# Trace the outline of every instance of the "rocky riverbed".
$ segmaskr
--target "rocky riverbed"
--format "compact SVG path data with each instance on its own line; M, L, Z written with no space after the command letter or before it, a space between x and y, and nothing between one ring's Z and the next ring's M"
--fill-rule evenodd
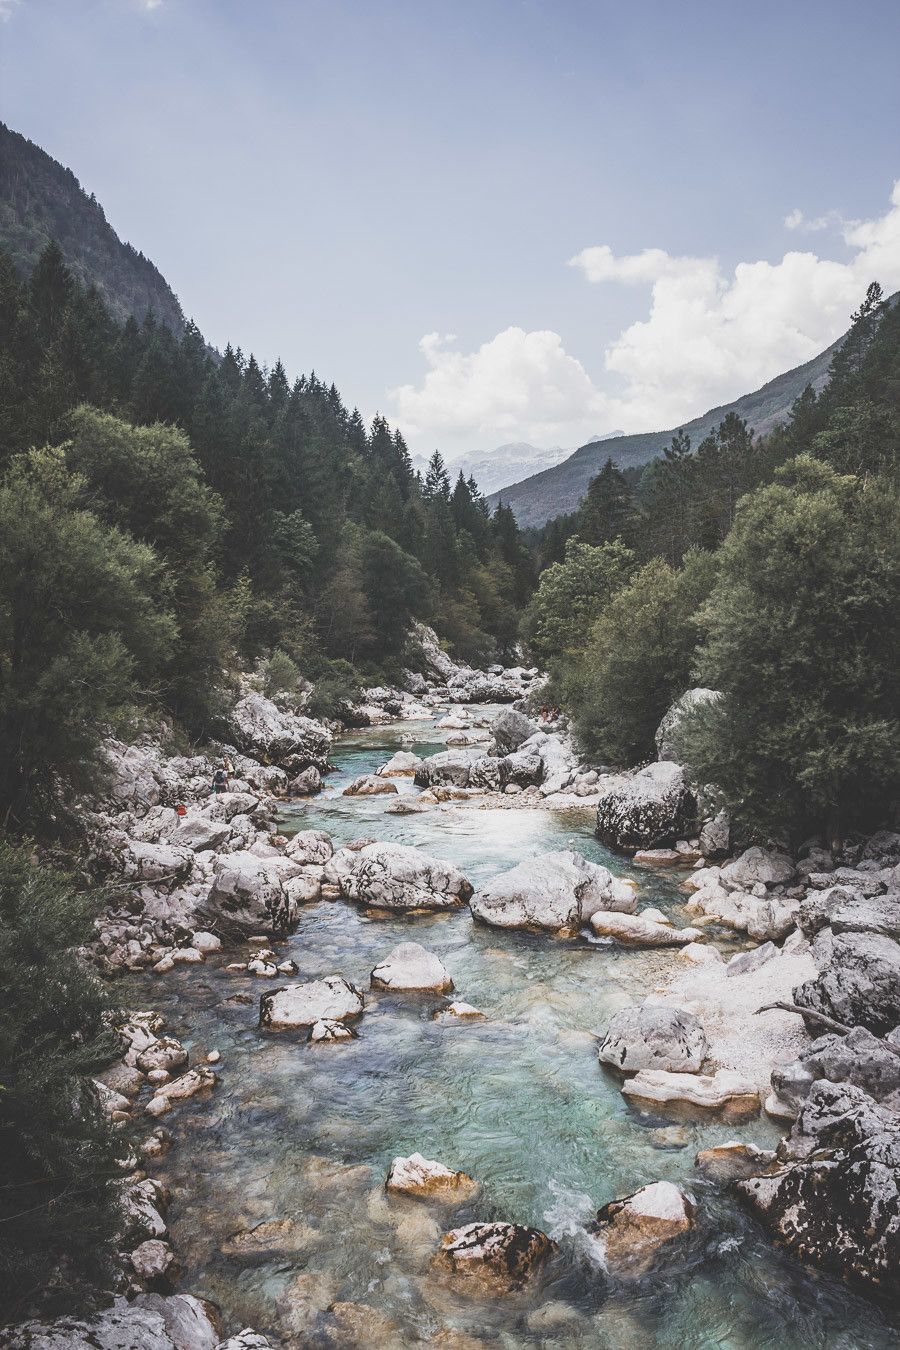
M429 672L404 690L370 690L357 720L371 725L333 740L328 729L249 691L237 708L229 746L234 790L210 799L211 758L168 756L155 741L109 749L116 768L111 796L86 814L93 866L122 888L87 957L118 981L123 1052L99 1089L134 1158L123 1180L130 1222L123 1240L123 1298L97 1321L18 1328L11 1346L204 1350L208 1347L578 1345L887 1346L898 1342L892 1314L852 1290L888 1295L897 1267L897 1072L895 924L900 839L884 835L838 860L812 844L800 861L767 849L730 856L726 821L713 810L701 820L679 765L664 759L634 775L605 775L577 761L563 729L533 724L513 709L537 672L460 672L435 648ZM793 1002L859 1030L839 1033L763 1004Z

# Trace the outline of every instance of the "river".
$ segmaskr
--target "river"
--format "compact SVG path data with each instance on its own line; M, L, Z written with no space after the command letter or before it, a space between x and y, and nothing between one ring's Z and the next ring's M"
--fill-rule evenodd
M183 1269L181 1288L220 1304L229 1323L284 1336L275 1307L289 1285L322 1308L334 1300L372 1307L372 1345L456 1344L447 1327L497 1346L609 1347L614 1350L730 1347L845 1350L900 1345L896 1328L877 1308L777 1252L725 1193L693 1171L695 1151L736 1136L774 1147L780 1131L764 1117L739 1128L714 1118L688 1121L641 1113L625 1104L615 1075L598 1066L594 1036L618 1007L645 997L672 970L673 952L631 952L585 939L564 940L475 926L468 911L406 919L375 916L340 901L306 906L296 933L277 945L279 959L294 958L302 980L338 972L367 990L371 968L399 941L416 940L440 956L455 981L455 995L484 1011L484 1022L437 1022L431 1014L448 1000L425 995L370 995L354 1041L314 1046L257 1028L259 994L272 983L223 971L229 956L159 978L136 974L125 985L131 1006L158 1008L195 1057L218 1049L221 1080L209 1100L183 1103L164 1119L176 1144L153 1170L171 1189L170 1229ZM456 864L476 884L532 854L567 847L640 880L642 900L681 915L676 878L632 868L593 839L588 810L480 809L454 804L407 816L385 813L395 797L342 797L347 780L378 768L401 744L423 755L446 747L432 723L402 723L347 735L336 742L326 794L280 813L282 830L325 828L340 844L363 836L412 844ZM605 1202L659 1178L683 1183L698 1202L702 1219L685 1260L661 1277L626 1286L611 1282L581 1226ZM474 1218L501 1218L536 1225L560 1239L562 1252L527 1292L481 1299L439 1281L427 1269L440 1232ZM392 1157L417 1151L474 1175L484 1190L471 1206L450 1212L412 1201L387 1201L382 1184ZM295 1218L288 1250L249 1263L219 1250L234 1231L286 1217ZM295 1346L329 1345L313 1307L305 1324L294 1313Z

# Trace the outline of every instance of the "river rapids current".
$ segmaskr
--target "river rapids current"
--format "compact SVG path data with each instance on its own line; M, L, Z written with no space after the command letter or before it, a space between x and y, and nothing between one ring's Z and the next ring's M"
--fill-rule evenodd
M695 1152L737 1136L773 1148L781 1131L763 1116L748 1124L640 1113L622 1098L617 1077L598 1065L595 1038L617 1008L646 997L667 979L676 955L492 929L474 923L468 910L409 918L377 916L344 902L325 901L303 908L296 933L275 945L279 960L294 959L302 981L338 972L367 992L370 970L398 941L416 940L437 954L453 976L455 996L484 1011L484 1022L437 1022L431 1015L447 998L368 992L357 1040L320 1045L258 1028L259 995L275 983L223 970L233 952L158 980L146 973L128 977L122 995L133 1008L158 1008L195 1059L213 1049L221 1052L220 1081L210 1099L185 1102L165 1118L175 1146L151 1171L172 1190L169 1229L184 1273L179 1288L218 1303L230 1327L250 1326L289 1346L335 1345L322 1329L324 1310L335 1302L366 1305L372 1346L495 1346L608 1347L612 1350L851 1349L900 1345L896 1326L882 1311L775 1250L723 1189L694 1172ZM373 771L401 746L426 755L445 748L433 723L406 723L346 734L333 747L338 768L321 797L279 811L282 832L325 828L339 845L364 836L407 843L456 864L475 885L533 854L566 847L639 880L642 901L681 916L677 877L633 868L597 843L588 810L488 809L453 803L406 817L385 812L397 797L342 797L349 779ZM702 1220L687 1256L662 1276L626 1285L612 1282L583 1226L605 1202L661 1178L681 1183L697 1201ZM538 1226L559 1240L561 1252L524 1292L483 1296L436 1279L428 1267L442 1232L474 1219L505 1219ZM391 1158L416 1151L471 1174L484 1186L476 1202L454 1210L385 1196L384 1181ZM253 1260L223 1253L230 1235L260 1222L294 1218L288 1249ZM400 792L417 792L409 780L397 780Z

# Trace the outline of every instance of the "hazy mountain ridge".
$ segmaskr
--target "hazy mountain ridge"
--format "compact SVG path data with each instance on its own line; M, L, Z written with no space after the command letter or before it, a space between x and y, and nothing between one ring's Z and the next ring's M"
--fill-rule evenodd
M808 362L776 377L758 389L727 404L716 407L678 428L619 436L590 442L578 448L563 462L491 493L489 500L492 505L501 500L512 509L521 527L537 527L556 516L576 509L591 480L600 470L608 457L621 467L639 466L660 455L679 428L688 433L695 448L730 412L734 412L759 434L764 434L786 419L795 400L808 384L818 391L826 384L832 355L845 339L843 334L831 346Z
M96 199L84 191L74 173L22 135L0 122L0 244L8 251L21 274L28 274L50 239L56 239L67 265L82 284L95 285L113 314L121 320L133 315L140 321L151 309L158 320L177 332L185 322L179 300L155 265L140 252L119 238Z

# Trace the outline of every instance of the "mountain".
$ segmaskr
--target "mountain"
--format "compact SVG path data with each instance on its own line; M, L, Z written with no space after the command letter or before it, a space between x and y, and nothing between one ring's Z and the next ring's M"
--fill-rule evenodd
M517 478L547 469L559 463L571 453L566 447L555 447L542 449L525 442L509 442L488 451L476 452L457 458L447 467L453 476L461 470L466 477L471 476L475 478L482 492L490 492Z
M621 467L639 466L660 455L679 428L664 431L615 436L583 445L561 463L493 492L488 501L493 507L500 499L512 508L520 527L538 527L556 516L576 509L591 480L600 470L608 457ZM762 435L787 418L794 401L809 383L818 391L827 381L832 355L844 340L843 336L810 361L777 377L754 392L742 396L731 403L714 408L683 426L695 448L731 411L743 418L754 431Z
M9 252L19 272L27 275L51 237L56 240L68 266L82 283L95 285L113 314L121 320L133 314L140 321L151 309L158 320L177 332L184 326L184 317L177 297L152 262L129 244L120 240L95 198L84 191L74 174L29 140L0 122L0 244Z

